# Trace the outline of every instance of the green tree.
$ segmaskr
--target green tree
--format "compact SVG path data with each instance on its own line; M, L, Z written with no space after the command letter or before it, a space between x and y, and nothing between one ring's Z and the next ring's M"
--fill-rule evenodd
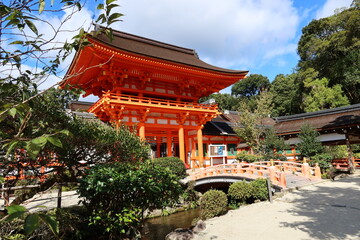
M253 113L245 102L242 102L240 106L240 119L236 126L235 130L238 136L250 146L255 152L259 152L261 143L261 139L265 136L266 129L270 127L266 125L266 120L270 115L272 108L272 100L271 102L272 97L269 92L261 92L259 97L256 102L257 107Z
M301 127L301 130L298 136L300 140L300 142L297 146L297 147L300 151L302 156L305 157L309 157L309 158L321 153L325 150L318 138L320 135L308 122Z
M28 168L37 175L39 170L35 166L43 166L45 161L39 162L42 156L49 154L47 149L63 148L71 134L66 125L71 121L71 117L66 114L63 108L68 100L77 99L77 93L66 91L57 91L53 89L58 83L42 91L38 90L39 84L46 82L51 78L59 78L63 74L60 65L72 52L89 44L86 38L86 33L82 26L76 26L77 30L65 28L66 22L78 11L83 7L86 1L78 0L64 0L54 5L51 1L42 0L36 1L5 1L0 3L1 33L0 59L2 67L0 82L0 164L7 167L2 170L2 175L21 168L24 161L29 163ZM113 0L109 0L98 5L100 12L96 22L107 26L119 20L121 13L113 13L113 8L118 6ZM64 10L68 10L72 13L67 16L56 27L44 19L44 13L57 15L64 14ZM74 32L74 37L63 42L58 41L58 36L63 32ZM111 30L106 29L105 33L111 38ZM34 67L30 72L26 66ZM43 32L47 27L52 30Z
M343 92L340 85L338 83L332 87L328 87L329 80L325 78L315 79L304 83L305 88L310 88L309 93L304 95L304 108L305 112L311 112L339 107L349 105L349 101Z
M296 73L294 73L289 75L285 75L281 74L277 75L271 85L270 91L273 97L273 104L274 106L272 112L272 116L282 116L300 113L301 112L300 108L301 100L300 102L301 96L300 85Z
M278 159L285 160L284 157L278 155L277 151L281 151L287 149L288 149L288 147L285 143L284 139L276 135L276 134L273 128L267 128L265 132L265 136L264 138L260 140L260 151L262 154L264 159L267 160L274 159Z
M225 110L231 110L235 111L238 110L240 101L239 98L238 98L226 93L222 94L223 93L215 93L217 94L212 94L199 100L200 103L206 101L210 99L214 99L220 110L224 111Z
M298 51L300 58L298 66L300 71L304 71L310 68L314 68L319 74L318 79L328 78L330 89L338 84L344 89L346 95L352 104L360 102L360 92L355 90L360 88L360 34L359 26L360 18L360 0L354 0L350 8L341 10L329 17L311 21L307 26L303 28L302 35L298 44Z
M259 95L262 90L266 90L270 87L270 83L268 78L267 77L260 74L252 74L248 76L248 77L237 82L233 85L231 91L231 95L241 97L249 97L247 98L254 96Z

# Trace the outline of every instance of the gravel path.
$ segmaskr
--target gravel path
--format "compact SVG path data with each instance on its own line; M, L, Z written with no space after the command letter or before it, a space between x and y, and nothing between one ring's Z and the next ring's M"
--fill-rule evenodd
M226 215L214 218L206 221L207 226L206 230L195 237L195 240L238 240L242 239L251 240L280 240L285 239L289 240L324 239L360 239L360 174L358 173L346 178L338 179L334 182L328 181L322 182L315 185L303 187L299 190L292 191L284 196L275 200L272 204L268 202L263 202L242 207L236 210L229 211Z
M57 207L57 199L58 191L57 190L47 193L41 193L36 195L32 198L26 201L22 204L24 206L31 212L39 210L43 210L55 208ZM61 206L64 207L74 206L79 204L80 199L76 192L77 191L67 191L62 193Z

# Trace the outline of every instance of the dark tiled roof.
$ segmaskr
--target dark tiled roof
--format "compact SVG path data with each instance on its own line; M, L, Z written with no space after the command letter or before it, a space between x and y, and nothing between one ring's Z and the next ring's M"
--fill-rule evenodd
M216 136L220 135L231 136L235 136L236 134L236 132L234 130L234 125L230 122L225 122L209 121L204 125L203 132L204 135L214 135Z
M139 54L145 56L159 59L173 62L178 64L182 64L186 65L219 72L223 73L234 74L246 75L248 71L226 69L214 66L206 63L200 60L195 50L181 47L134 35L120 31L112 30L114 38L112 42L110 40L104 33L91 37L113 47L130 53ZM100 26L96 26L99 28L104 28Z
M84 112L88 110L94 103L93 102L77 101L71 101L69 104L68 108L72 110L70 111L79 111Z
M305 123L309 123L313 128L320 130L332 129L356 125L360 125L360 104L355 104L357 105L352 105L343 107L325 110L308 113L294 115L281 117L275 119L276 123L275 125L275 129L278 134L293 133L299 132L301 128Z

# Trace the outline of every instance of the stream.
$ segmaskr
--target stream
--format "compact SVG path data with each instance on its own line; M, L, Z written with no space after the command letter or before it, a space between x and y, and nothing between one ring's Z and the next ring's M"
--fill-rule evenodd
M174 230L178 228L189 228L194 218L199 217L200 212L200 208L190 210L181 212L168 215L169 216L159 217L153 218L146 220L145 224L142 230L142 240L163 240L167 234Z

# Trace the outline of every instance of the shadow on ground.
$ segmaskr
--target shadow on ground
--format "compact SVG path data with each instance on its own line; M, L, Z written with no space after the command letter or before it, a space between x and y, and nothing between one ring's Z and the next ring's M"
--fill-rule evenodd
M308 233L313 239L360 239L360 177L352 177L350 178L345 178L326 184L327 185L322 184L303 189L295 193L295 199L292 201L295 207L285 210L291 214L304 217L304 220L296 222L281 222L281 227L286 227L295 228ZM358 238L353 237L358 236Z

